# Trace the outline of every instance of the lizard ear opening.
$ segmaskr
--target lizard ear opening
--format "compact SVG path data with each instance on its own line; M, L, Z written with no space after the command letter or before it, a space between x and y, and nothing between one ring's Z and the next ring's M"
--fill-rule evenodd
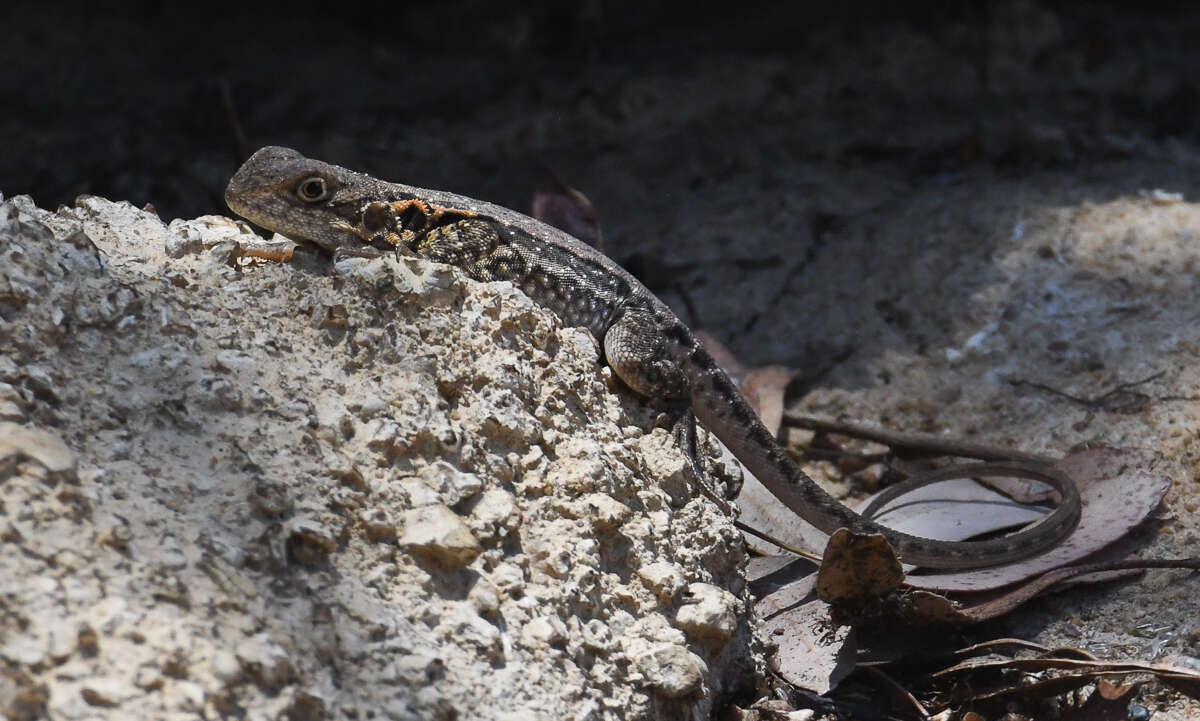
M296 196L306 203L315 203L326 199L329 194L328 185L324 177L319 176L310 176L301 180L297 185L295 189Z

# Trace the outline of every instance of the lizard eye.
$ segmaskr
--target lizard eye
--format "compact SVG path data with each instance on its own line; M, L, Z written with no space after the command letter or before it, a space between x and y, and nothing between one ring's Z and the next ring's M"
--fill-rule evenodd
M328 192L326 182L324 178L318 176L314 176L301 181L297 187L295 192L300 199L306 202L316 202L325 198Z

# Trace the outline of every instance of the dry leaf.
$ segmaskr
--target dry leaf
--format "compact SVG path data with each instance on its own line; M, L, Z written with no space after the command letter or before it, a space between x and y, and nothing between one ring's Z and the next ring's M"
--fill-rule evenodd
M964 571L922 572L908 575L906 582L914 587L942 591L987 591L1014 584L1077 561L1112 543L1140 524L1158 505L1169 486L1169 479L1149 472L1159 462L1156 454L1142 449L1097 447L1071 454L1056 464L1077 482L1084 503L1080 524L1070 538L1048 552L1017 563ZM956 540L1011 527L1014 521L1032 517L1041 510L1021 506L989 489L964 481L949 481L917 489L893 501L888 511L877 518L882 524L919 536ZM825 535L800 519L747 474L744 490L738 500L743 522L779 537L782 541L811 550L823 547ZM751 546L775 549L760 541Z
M974 623L999 616L1066 580L1102 582L1141 573L1133 568L1106 569L1104 562L1047 570L1045 559L1037 558L1003 567L907 577L904 582L915 588L972 591L964 607L938 595L910 592L894 597L880 609L911 625ZM1153 479L1143 468L1151 466L1154 455L1131 449L1093 449L1075 454L1062 462L1080 484L1085 507L1080 529L1065 546L1073 547L1072 555L1064 555L1060 563L1070 563L1119 537L1156 507L1166 489L1165 481ZM821 568L820 597L838 605L837 619L845 623L878 622L879 618L859 615L854 604L864 598L884 598L899 582L888 564L895 562L890 548L881 537L857 536L842 529L832 537ZM1005 526L1022 517L1020 507L1011 517L1000 513L980 514L977 507L981 501L998 510L1014 505L990 489L965 487L960 483L948 482L918 489L896 500L904 502L900 508L880 516L891 526L907 532L956 540L990 528L947 515L947 511L966 505L978 516L1004 518ZM995 583L998 574L1007 571L1018 585L1007 584L1002 593L977 593L981 590L997 591L1002 584ZM980 575L995 585L970 586ZM943 496L932 500L920 500L928 495ZM930 515L922 510L926 505L934 510Z
M988 672L986 678L995 677L996 672L1014 671L1042 674L1044 679L1031 683L1008 683L987 688L974 681L970 684L975 690L971 698L978 700L1013 695L1040 697L1054 696L1076 688L1080 688L1105 677L1117 677L1140 674L1151 674L1186 688L1190 685L1193 693L1200 688L1200 673L1183 667L1127 661L1109 661L1090 659L1064 658L1057 654L1028 658L995 658L991 656L981 659L970 659L934 673L933 678L940 678L970 674L974 680L982 672Z
M1138 569L1119 570L1102 573L1093 573L1086 569L1068 567L1050 571L1009 589L1002 593L988 594L972 594L971 603L965 603L959 610L960 617L967 622L979 622L996 618L1005 614L1045 591L1073 577L1078 581L1086 575L1091 577L1088 582L1099 583L1141 574L1142 570Z
M596 213L589 199L580 191L564 184L553 171L543 168L532 202L531 216L557 228L594 247L599 250L603 250L603 237Z
M818 574L817 587L817 596L828 603L853 602L868 598L881 597L897 589L904 582L904 576L894 552L883 536L879 534L856 534L844 529L839 529L832 535L826 548Z
M785 391L791 380L796 376L796 372L783 366L771 365L751 369L745 376L741 386L742 392L761 421L774 436L778 437L783 418Z
M889 702L889 707L901 715L925 719L930 717L928 710L905 688L877 667L871 666L860 666L861 671L877 685L881 686Z
M815 576L810 577L779 590L760 600L755 606L761 636L776 646L770 660L771 667L790 683L818 694L825 694L850 673L856 665L857 648L853 631L848 626L834 629L829 617L829 606L815 597Z
M893 501L872 519L887 527L917 536L955 541L962 540L1031 523L1045 515L1045 509L1023 505L969 478L959 478L919 488Z
M1137 687L1132 684L1115 684L1107 680L1102 680L1097 683L1097 690L1104 699L1110 701L1114 701L1121 700Z

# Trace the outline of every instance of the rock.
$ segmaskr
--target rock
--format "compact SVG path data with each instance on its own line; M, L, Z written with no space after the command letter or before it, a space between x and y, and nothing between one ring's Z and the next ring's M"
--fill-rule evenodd
M540 616L529 621L522 630L522 637L527 643L553 646L562 643L566 638L566 628L562 621L553 617Z
M246 674L260 687L269 693L276 693L293 679L294 669L288 653L278 644L272 641L262 633L238 644L236 651L236 657Z
M133 684L139 688L147 691L160 689L164 682L164 676L160 669L155 667L143 666L134 673Z
M666 643L655 646L635 659L636 666L651 686L662 695L674 699L692 695L698 693L702 687L704 671L698 659L684 646Z
M664 602L669 600L684 587L685 581L682 571L674 564L666 561L656 561L639 568L637 574L658 596Z
M394 540L397 536L397 522L388 508L382 507L363 508L359 515L359 519L362 524L368 538L374 542L388 542Z
M496 589L482 577L470 590L468 597L476 611L482 615L490 616L498 611L500 607L500 599Z
M414 477L402 480L399 485L401 495L407 506L415 508L440 504L441 499L437 492L420 479Z
M21 420L24 416L24 412L22 406L24 402L19 393L10 383L0 382L0 421L9 421L16 422Z
M598 619L592 619L580 627L581 640L584 646L595 651L605 652L613 647L613 636L611 631L605 623Z
M198 684L190 681L176 679L165 685L162 691L167 707L184 711L198 712L204 710L206 695L204 689Z
M295 517L288 520L285 526L288 550L291 557L298 562L311 565L324 562L328 556L337 549L336 533L317 518Z
M489 489L481 494L474 506L469 519L472 527L476 529L483 530L490 534L501 528L511 528L516 526L520 520L516 499L513 495L502 489Z
M449 566L461 566L471 562L482 552L482 548L460 517L445 505L438 504L414 509L405 512L401 517L402 532L398 539L400 547L416 552Z
M612 372L598 371L599 347L585 331L566 328L509 283L468 283L459 272L414 259L344 260L336 264L299 248L288 264L266 262L262 244L233 221L214 219L175 222L168 233L153 215L95 198L59 213L42 212L29 201L0 201L0 323L14 341L0 353L0 412L18 419L0 427L0 502L11 553L0 555L5 597L22 626L0 639L0 653L33 716L70 719L171 718L240 714L248 718L589 718L615 712L632 721L654 718L653 693L684 694L679 714L702 719L745 672L737 660L747 649L693 640L671 620L688 579L740 588L741 552L726 517L699 498L680 514L638 446L649 425L644 406L616 393ZM667 433L655 431L656 448L678 458ZM682 657L649 653L664 643L688 649ZM640 654L653 682L634 663ZM58 474L79 482L49 483Z
M580 516L589 520L594 531L601 532L620 526L632 516L631 509L605 493L592 493L584 496L577 503L577 511Z
M693 583L687 586L684 603L676 613L675 625L687 632L690 637L708 638L725 641L731 638L737 627L740 605L736 597L727 591L712 585L703 583Z
M213 676L227 686L231 686L237 683L243 676L243 668L237 656L231 652L223 650L214 654L208 663Z
M450 506L456 506L461 502L478 494L482 488L482 483L476 474L464 472L444 461L438 461L421 470L418 476L427 486L438 492L444 504Z
M0 422L0 460L15 456L29 458L39 463L52 474L74 474L77 461L75 453L57 436L48 431L26 427L10 422Z
M104 707L114 707L141 694L141 690L132 684L123 680L109 677L96 677L84 681L79 690L84 701L90 705Z
M523 595L526 584L524 573L521 568L511 563L500 563L491 571L490 580L495 587L506 595L511 597Z
M357 415L360 420L365 421L369 421L374 417L385 413L390 409L390 405L383 399L376 395L373 395L363 400L357 409Z
M438 625L436 632L440 637L451 641L457 645L473 647L484 653L488 659L497 659L501 648L501 636L498 628L480 616L469 603L456 603L443 616L442 622Z

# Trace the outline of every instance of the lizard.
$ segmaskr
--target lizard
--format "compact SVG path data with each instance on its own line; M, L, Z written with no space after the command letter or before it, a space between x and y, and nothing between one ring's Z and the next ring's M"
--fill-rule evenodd
M674 436L695 470L695 424L697 420L721 441L762 484L796 514L829 535L841 527L857 533L881 533L904 562L926 568L959 570L1012 563L1048 550L1074 531L1082 509L1079 494L1072 480L1049 464L964 465L979 475L1019 475L1047 482L1061 494L1058 506L1032 526L1002 537L975 541L945 541L906 534L871 521L844 506L806 475L759 420L739 389L674 312L638 280L603 253L560 230L502 206L450 193L383 181L368 175L310 158L288 148L268 146L256 151L233 175L224 194L227 206L250 222L334 254L372 257L392 251L458 267L476 281L510 281L541 305L556 313L566 325L586 328L594 335L610 368L623 384L672 416Z

